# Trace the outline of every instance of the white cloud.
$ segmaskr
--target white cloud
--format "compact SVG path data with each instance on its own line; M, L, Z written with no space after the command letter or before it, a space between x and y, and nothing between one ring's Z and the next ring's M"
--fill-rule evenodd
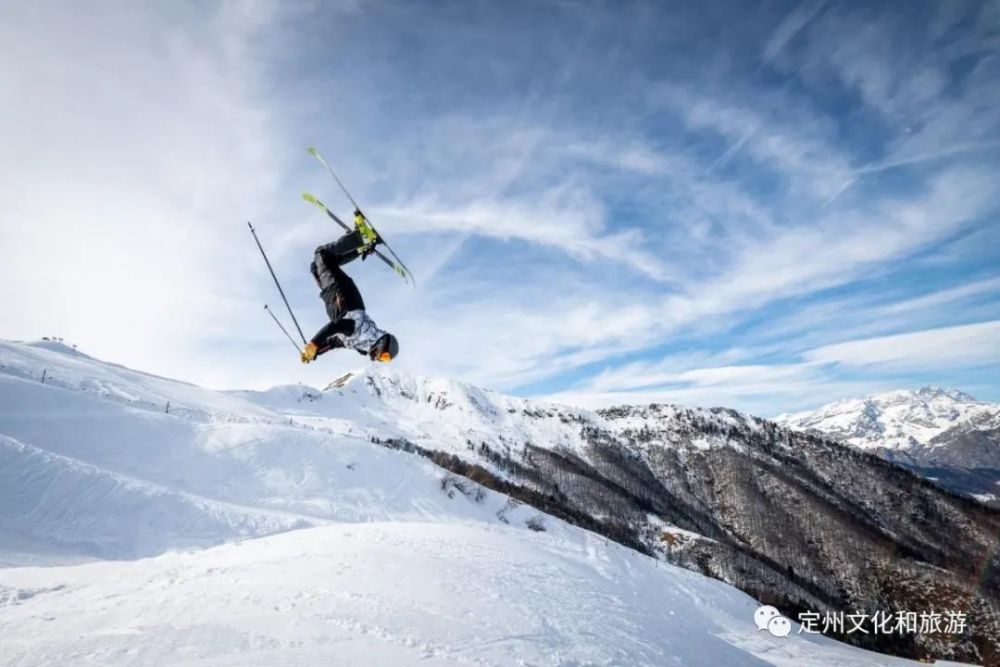
M0 21L0 40L18 75L0 80L0 105L5 109L0 130L6 165L0 188L0 300L6 305L4 336L32 338L45 334L64 336L92 353L146 369L204 381L240 373L215 373L200 362L206 346L243 328L259 308L246 309L253 248L244 226L247 217L267 214L281 169L256 64L270 44L262 30L275 16L268 3L235 3L201 9L190 6L100 3L84 6L40 2L5 4Z
M760 415L768 415L783 411L811 408L831 400L907 386L914 374L945 371L953 374L963 369L981 370L1000 364L1000 319L975 324L922 330L898 334L855 339L812 348L793 356L793 360L785 363L759 363L752 360L778 353L788 354L791 350L784 344L752 347L735 347L711 354L702 352L669 355L658 360L644 360L606 369L567 390L545 395L545 399L593 408L630 403L678 403L688 405L722 405L744 409ZM856 371L862 369L867 377L847 380L841 376L845 370ZM987 287L990 280L967 285L964 292L973 293Z
M481 345L475 359L491 372L483 375L490 381L507 387L558 374L577 365L619 357L697 329L726 329L735 317L776 300L850 282L888 261L904 257L952 233L980 214L988 203L986 186L976 174L949 170L935 179L931 188L918 199L879 202L877 212L868 214L880 221L876 231L865 225L865 211L823 220L821 225L781 230L768 237L732 248L732 257L720 274L701 280L689 279L680 292L664 295L628 290L628 286L582 292L553 281L553 293L567 296L545 302L544 314L525 311L525 302L517 293L503 294L488 306L465 307L460 318L447 318L458 327L453 332L422 332L418 339L432 336L448 342L460 331L476 331L476 339L495 342ZM639 363L598 374L589 388L596 391L699 381L699 387L707 387L691 368ZM440 367L449 367L448 355L455 345L445 341L438 351L427 350L427 357L440 358ZM796 322L792 313L790 333L822 326L822 322ZM842 321L834 317L844 309L831 306L824 317L842 328ZM615 325L618 313L631 313L627 327ZM801 349L803 339L785 343L785 352ZM877 319L876 327L891 325L888 313ZM798 314L804 319L812 318L808 310ZM491 322L485 330L475 322Z
M794 354L835 341L878 336L933 327L944 322L988 320L996 316L997 309L990 299L1000 293L1000 279L987 278L957 284L946 288L914 293L916 286L903 281L874 290L862 287L822 298L798 297L788 302L786 307L772 312L741 332L739 351L748 359L775 354ZM883 281L892 273L893 265L883 265L864 276L867 281Z
M826 200L839 190L852 172L848 157L833 144L837 129L829 119L809 111L802 101L778 90L772 90L758 100L747 94L737 99L734 91L704 93L704 86L659 82L651 89L650 100L655 104L663 105L677 112L691 131L715 133L731 143L724 153L712 163L712 169L729 161L738 153L743 152L758 163L773 170L792 186L819 200Z
M806 293L852 281L877 264L906 256L970 223L989 210L993 200L990 175L981 172L955 169L942 172L932 180L927 191L917 199L886 200L847 213L830 214L816 223L786 229L747 244L723 274L697 287L715 303L715 308L735 309L749 307L785 296Z
M615 367L614 360L664 344L679 334L725 332L760 307L875 275L967 228L996 205L988 142L996 118L989 63L975 65L965 88L940 95L941 69L921 60L912 72L894 65L877 38L884 25L847 36L864 53L824 52L823 33L841 10L829 2L804 2L784 18L761 49L773 68L788 67L803 50L805 85L819 58L881 118L921 105L908 129L889 129L884 156L844 141L841 121L797 86L776 89L717 68L704 76L614 88L623 105L578 110L572 77L560 68L561 95L465 95L461 77L445 86L455 97L413 87L417 69L379 64L394 42L372 25L372 52L356 50L353 65L316 72L282 68L320 33L286 35L283 14L265 2L212 8L153 6L70 8L34 3L0 9L0 39L20 66L0 75L1 139L10 168L0 184L0 300L8 307L4 336L64 335L98 356L215 385L263 384L301 377L322 385L336 371L358 365L355 355L333 355L305 370L293 365L290 348L259 308L263 300L282 312L244 224L253 217L292 298L308 333L324 317L305 269L311 247L336 232L298 198L298 184L335 203L326 174L305 170L304 143L329 147L350 186L417 275L419 292L404 291L384 269L352 266L377 321L403 339L405 368L512 388L602 361L612 366L580 389L615 394L675 383L674 396L742 395L825 382L808 363L778 369L754 362L760 348ZM846 332L837 307L810 306L771 345L816 346ZM992 293L985 284L886 308L890 316L926 311L934 303ZM908 188L862 189L890 169L910 169ZM481 75L502 58L470 51ZM353 22L327 26L339 37L362 33ZM540 90L552 82L544 67L531 71ZM278 78L295 80L291 96L273 86ZM416 35L423 10L406 10ZM433 52L433 37L420 32L420 47ZM587 72L585 41L576 66ZM515 62L497 64L514 80ZM885 300L863 304L870 316Z
M948 368L954 369L968 365L984 366L1000 363L1000 319L976 324L947 327L840 343L824 346L807 352L802 356L808 361L820 363L834 363L846 366L865 367L877 366L885 368L922 370Z
M926 26L926 32L916 31L887 6L876 12L832 10L808 29L811 38L804 55L788 64L814 85L828 91L831 83L826 74L831 74L844 86L860 95L868 110L882 116L887 127L884 155L861 169L858 174L869 174L960 155L995 150L1000 124L1000 88L996 84L1000 69L995 55L996 43L990 44L987 3L982 4L980 17L973 16L973 6L945 8L941 5L936 20ZM960 21L964 12L971 27L950 36L947 31Z
M982 368L1000 364L1000 320L927 330L836 343L806 351L799 362L776 364L749 363L732 365L683 367L697 363L697 358L669 357L655 363L638 363L607 371L573 389L543 396L548 400L593 408L624 404L673 403L688 405L720 405L735 407L766 416L783 411L810 408L832 400L906 386L905 373L944 370L952 372L967 367ZM843 380L837 376L842 367L861 368L878 373L877 379ZM735 358L754 351L733 350L716 356Z
M1000 292L1000 276L971 282L945 289L935 291L927 294L885 305L876 310L876 314L886 316L898 316L899 314L933 308L946 307L962 300L983 295Z
M646 175L655 176L669 173L671 165L666 156L633 139L626 142L604 142L575 140L557 149L570 157L580 158L611 167Z
M654 343L648 324L653 315L641 304L617 304L614 295L583 292L568 288L573 280L552 273L549 292L511 285L509 291L499 288L485 288L480 293L478 283L467 288L480 294L478 298L448 296L439 300L432 294L416 294L406 305L406 314L393 319L394 332L407 343L408 357L399 359L405 367L422 374L456 376L478 384L507 389L536 381Z
M463 204L451 205L438 201L420 201L397 207L381 206L374 210L380 218L400 226L411 225L425 232L457 232L501 239L517 239L552 247L583 260L605 259L623 263L657 280L668 279L667 270L659 259L643 249L644 241L639 230L607 231L604 222L605 215L602 203L581 190L556 187L529 200L525 197L514 200L501 201L478 199Z

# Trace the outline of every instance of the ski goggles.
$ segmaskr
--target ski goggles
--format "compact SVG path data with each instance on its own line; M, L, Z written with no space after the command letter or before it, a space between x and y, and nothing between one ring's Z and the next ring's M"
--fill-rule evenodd
M384 351L376 355L376 360L383 362L388 362L392 360L391 354L387 351Z

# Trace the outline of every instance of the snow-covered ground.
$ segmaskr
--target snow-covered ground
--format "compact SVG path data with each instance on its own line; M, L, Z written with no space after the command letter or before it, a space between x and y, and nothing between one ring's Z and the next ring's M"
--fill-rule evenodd
M6 664L365 665L714 665L911 665L807 635L778 638L757 630L752 620L756 602L718 582L655 561L583 531L553 524L544 534L490 522L425 523L396 521L333 525L139 561L98 563L71 567L0 570L0 624L4 629L0 646Z
M214 392L100 362L56 344L0 343L0 662L6 665L94 664L585 665L911 665L810 635L777 638L753 625L754 600L723 583L656 561L488 491L455 479L423 458L370 443L368 435L439 439L441 428L453 428L449 441L500 428L510 442L568 436L554 425L568 419L601 419L592 413L511 398L447 382L368 373L328 392L293 386L265 392Z

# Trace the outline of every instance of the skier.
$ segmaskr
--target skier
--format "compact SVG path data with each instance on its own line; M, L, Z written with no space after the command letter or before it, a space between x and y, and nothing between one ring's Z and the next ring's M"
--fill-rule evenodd
M391 334L381 330L367 314L363 300L355 282L340 268L360 255L364 260L382 240L359 211L355 211L355 228L334 242L317 247L310 268L331 321L318 331L301 353L301 361L308 364L318 356L334 348L352 348L376 361L389 362L397 356L399 347L396 338Z

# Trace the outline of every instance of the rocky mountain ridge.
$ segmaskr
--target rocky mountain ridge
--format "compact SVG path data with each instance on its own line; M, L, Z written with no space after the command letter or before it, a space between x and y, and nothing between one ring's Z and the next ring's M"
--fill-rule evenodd
M778 416L775 421L791 429L823 435L876 454L914 470L957 492L973 495L984 502L1000 505L1000 404L979 401L967 394L957 390L929 386L914 390L902 390L856 399L848 399L829 404L813 411Z
M995 548L1000 531L1000 515L871 454L814 434L803 433L727 409L692 409L662 405L618 407L595 412L515 398L448 381L415 379L383 369L365 371L332 392L334 403L358 412L379 432L371 436L383 445L418 453L459 474L636 549L724 580L791 613L807 610L877 610L956 606L972 609L984 635L948 644L937 638L860 637L860 644L909 656L946 655L958 659L999 661L997 609L1000 604L1000 565Z

